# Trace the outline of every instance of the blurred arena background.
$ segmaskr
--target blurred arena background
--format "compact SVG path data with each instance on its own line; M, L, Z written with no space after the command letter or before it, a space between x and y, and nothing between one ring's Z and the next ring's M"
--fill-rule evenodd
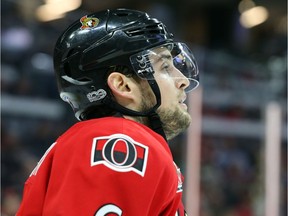
M54 142L57 137L76 121L69 106L60 101L54 77L52 59L53 47L59 34L75 19L92 12L107 8L123 7L147 11L166 23L169 29L175 33L175 37L189 44L199 64L200 70L201 88L189 100L191 112L197 113L191 130L171 142L172 153L186 178L185 184L187 188L185 196L186 207L193 216L287 216L287 4L286 0L176 0L148 0L142 1L120 0L1 0L1 7L1 215L6 216L14 215L20 203L24 182L46 149ZM200 187L193 189L192 181ZM198 134L192 128L198 128Z

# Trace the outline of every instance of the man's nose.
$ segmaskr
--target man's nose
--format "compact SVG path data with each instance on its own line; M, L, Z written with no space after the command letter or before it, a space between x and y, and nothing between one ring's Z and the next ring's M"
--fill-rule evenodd
M190 83L189 79L185 76L182 72L175 68L176 71L174 72L176 72L175 77L176 87L180 89L180 88L185 90L189 85Z

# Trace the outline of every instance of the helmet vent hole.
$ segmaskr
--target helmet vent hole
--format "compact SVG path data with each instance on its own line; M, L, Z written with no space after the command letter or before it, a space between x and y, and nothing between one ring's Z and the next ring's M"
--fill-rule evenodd
M69 64L67 61L64 65L64 71L67 76L71 77L71 74Z
M126 31L126 34L133 37L133 36L144 35L150 35L165 34L165 32L163 26L161 25L155 24L157 25L150 25L140 28L136 28Z
M76 80L79 80L77 81L86 82L91 82L92 80L90 78L86 77L82 77Z
M129 15L129 13L125 12L119 12L114 15L116 15L120 17L124 17Z

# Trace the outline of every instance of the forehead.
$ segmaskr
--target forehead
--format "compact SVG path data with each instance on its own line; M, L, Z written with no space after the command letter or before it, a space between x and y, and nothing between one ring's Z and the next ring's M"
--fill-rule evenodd
M171 52L168 47L163 46L161 47L157 47L150 50L149 55L149 56L151 63L156 63L161 60L166 59L170 59L172 58L171 53Z
M166 54L171 54L170 48L166 46L163 46L159 47L153 48L150 50L151 54L157 55Z

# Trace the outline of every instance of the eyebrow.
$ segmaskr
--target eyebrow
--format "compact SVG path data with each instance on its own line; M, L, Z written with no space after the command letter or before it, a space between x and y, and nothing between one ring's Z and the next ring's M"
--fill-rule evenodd
M171 60L172 59L172 55L169 53L170 54L161 53L163 54L159 53L161 54L157 54L158 57L154 63L155 64L157 64L160 60L164 59Z

